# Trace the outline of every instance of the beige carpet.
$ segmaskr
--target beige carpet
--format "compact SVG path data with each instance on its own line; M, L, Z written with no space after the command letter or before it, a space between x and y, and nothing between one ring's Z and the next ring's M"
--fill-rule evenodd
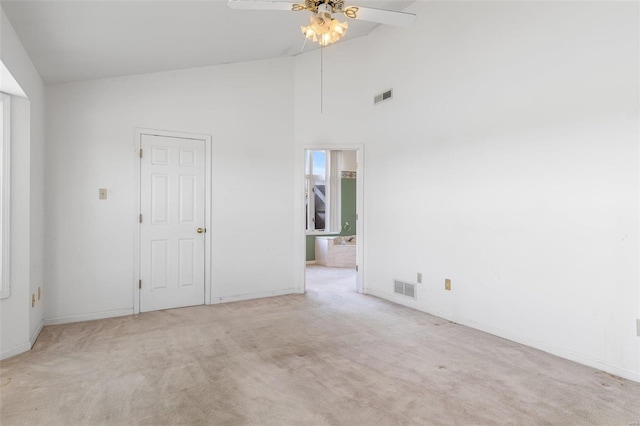
M129 317L46 327L33 350L0 363L1 426L28 424L51 425L143 424L364 425L441 424L451 425L494 424L630 425L640 423L640 385L506 340L371 297L354 294L355 276L351 270L310 267L308 293L238 303L161 311Z

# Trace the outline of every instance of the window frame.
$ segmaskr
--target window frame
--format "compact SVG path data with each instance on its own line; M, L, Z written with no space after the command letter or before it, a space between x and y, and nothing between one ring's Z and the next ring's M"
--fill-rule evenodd
M305 189L307 205L306 208L306 235L323 235L331 233L330 226L330 192L329 183L331 178L330 173L330 150L326 149L307 149L305 152L306 156L305 167ZM314 184L316 178L323 178L325 183L325 229L315 229L315 198L313 190ZM315 174L313 167L313 153L321 151L325 153L325 171L324 175Z

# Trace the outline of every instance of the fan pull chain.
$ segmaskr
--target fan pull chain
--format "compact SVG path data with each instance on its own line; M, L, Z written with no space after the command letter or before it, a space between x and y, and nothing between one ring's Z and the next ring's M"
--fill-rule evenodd
M320 80L320 111L322 115L323 113L323 53L324 47L321 43L321 49L320 56L321 61Z

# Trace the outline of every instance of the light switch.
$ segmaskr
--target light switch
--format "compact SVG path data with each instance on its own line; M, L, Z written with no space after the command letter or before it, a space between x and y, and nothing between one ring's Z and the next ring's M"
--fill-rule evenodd
M99 199L104 200L108 199L107 198L107 189L105 188L99 188Z

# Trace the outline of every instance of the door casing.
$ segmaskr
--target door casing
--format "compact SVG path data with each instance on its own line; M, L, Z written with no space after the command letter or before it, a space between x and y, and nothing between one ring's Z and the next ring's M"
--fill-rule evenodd
M133 289L133 314L140 314L140 294L139 290L140 270L140 235L141 225L139 221L139 216L141 208L140 200L141 196L141 181L140 177L141 167L139 154L141 147L141 139L142 135L160 136L186 139L203 140L205 148L205 226L206 230L204 246L205 256L204 262L205 274L204 282L205 288L205 298L204 303L207 305L211 304L212 294L211 271L211 245L213 230L211 226L212 222L211 217L212 185L211 176L212 154L212 137L209 135L141 128L136 128L134 140L134 164L136 187L134 204L136 209L133 215L134 225L134 266Z

